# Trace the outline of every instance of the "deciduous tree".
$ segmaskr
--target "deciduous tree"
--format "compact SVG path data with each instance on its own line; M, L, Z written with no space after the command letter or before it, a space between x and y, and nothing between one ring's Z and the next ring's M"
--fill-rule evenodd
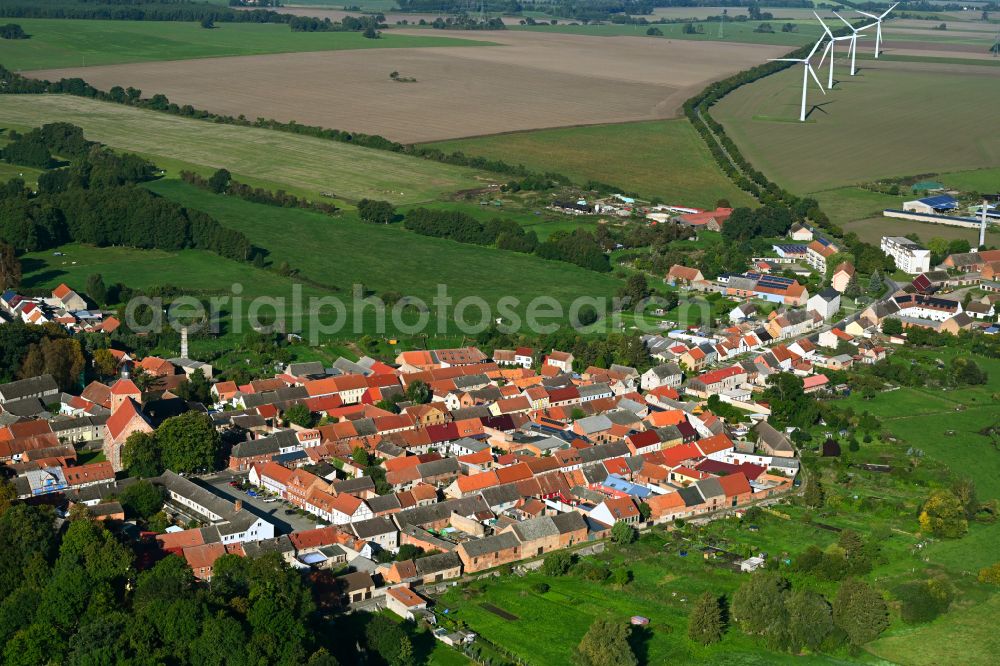
M630 626L622 622L607 618L598 618L592 624L572 655L576 666L637 666L638 662L629 642Z
M840 586L832 604L833 620L847 635L848 639L852 645L859 646L877 638L889 625L889 615L886 603L881 594L865 582L855 578L848 578Z
M697 600L689 617L688 636L692 641L705 645L717 642L722 638L724 628L722 612L718 596L706 590Z

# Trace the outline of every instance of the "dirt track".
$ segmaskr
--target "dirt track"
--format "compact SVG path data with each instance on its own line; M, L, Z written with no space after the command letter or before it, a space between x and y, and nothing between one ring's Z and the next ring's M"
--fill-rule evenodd
M274 118L353 131L376 133L407 143L547 127L668 118L678 115L683 101L711 81L788 51L787 47L518 32L488 32L488 39L501 45L485 47L386 49L249 56L39 71L32 75L50 79L77 76L104 90L116 85L140 87L146 95L163 92L173 101L227 114ZM393 70L418 82L401 84L388 78ZM484 39L484 33L453 32L451 36Z

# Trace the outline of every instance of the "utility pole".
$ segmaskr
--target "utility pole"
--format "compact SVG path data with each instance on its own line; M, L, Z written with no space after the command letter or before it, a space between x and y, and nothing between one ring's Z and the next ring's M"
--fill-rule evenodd
M724 38L724 26L726 21L727 15L727 9L724 8L722 13L721 18L719 29L718 37L720 40Z

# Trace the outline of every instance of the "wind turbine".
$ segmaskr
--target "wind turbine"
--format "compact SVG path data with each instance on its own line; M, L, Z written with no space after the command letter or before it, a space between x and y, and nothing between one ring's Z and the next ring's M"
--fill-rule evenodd
M890 8L880 15L876 15L858 10L854 10L860 14L875 20L877 28L876 37L876 41L875 58L877 59L881 51L882 39L882 33L881 28L882 20L900 3L896 1Z
M807 99L808 77L811 75L816 82L821 92L825 95L825 91L812 66L810 60L823 42L822 36L816 43L806 58L792 58L768 59L772 62L788 62L801 63L803 66L803 83L800 115L799 122L804 122L806 118L806 105Z
M829 54L830 60L827 89L832 89L833 85L834 53L835 43L839 41L855 41L855 36L844 36L838 37L833 34L828 27L822 20L814 10L814 15L820 23L823 28L826 35L830 40L827 45L821 58L818 69L822 69L823 62Z
M850 47L851 67L850 75L854 76L856 72L855 61L857 42L857 37L865 36L861 31L876 25L877 24L870 24L857 29L852 24L834 11L833 13L852 30L851 41Z

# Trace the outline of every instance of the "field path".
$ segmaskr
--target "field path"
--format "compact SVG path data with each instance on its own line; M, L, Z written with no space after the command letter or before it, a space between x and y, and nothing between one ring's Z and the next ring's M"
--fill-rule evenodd
M710 82L786 52L787 47L510 31L488 33L495 46L456 49L435 47L267 55L36 71L31 75L42 78L81 77L103 90L116 85L140 87L146 95L162 92L175 102L226 114L269 118L381 135L403 142L421 142L530 129L668 118L678 116L684 100ZM483 38L482 32L448 31L449 37ZM415 83L394 82L388 75L392 72L417 79ZM396 33L427 35L425 29Z

